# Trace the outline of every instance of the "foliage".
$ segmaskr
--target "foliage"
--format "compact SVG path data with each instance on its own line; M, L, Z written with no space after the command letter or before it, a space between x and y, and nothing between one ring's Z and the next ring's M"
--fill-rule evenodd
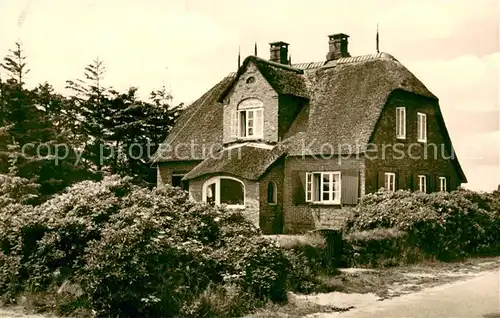
M39 194L39 185L27 179L15 176L7 175L0 174L0 206L5 207L10 204L29 204L37 201Z
M222 309L212 308L219 297L230 299L235 302L248 298L255 300L247 308L270 300L277 302L285 301L291 272L297 272L289 262L294 259L283 252L273 241L261 236L259 231L237 211L231 211L192 202L182 190L170 187L152 190L134 185L129 178L115 176L106 177L100 182L86 181L75 184L59 195L37 206L10 204L0 209L0 292L7 299L20 292L44 292L60 289L68 285L78 286L83 291L65 299L66 308L85 305L104 316L175 316L181 312L194 315L211 310L224 310L235 313L238 306L234 303ZM219 296L208 296L211 290Z
M40 201L44 201L56 193L77 182L85 180L99 180L105 174L118 174L122 176L132 176L135 183L152 186L157 178L149 161L158 146L165 138L179 116L182 106L173 106L171 96L163 89L153 91L147 101L140 100L137 96L137 88L132 87L124 92L119 92L103 85L107 68L98 58L84 68L83 78L66 82L71 95L67 96L57 93L49 83L42 83L32 89L26 88L24 84L25 78L29 71L27 59L19 42L1 62L1 68L6 71L7 78L0 78L0 173L5 174L14 171L15 176L33 181L39 185Z
M0 67L7 71L10 79L20 85L24 84L23 83L23 77L31 71L27 68L26 57L23 51L22 44L19 42L15 42L15 49L9 50L9 54L4 58L4 63L0 63Z
M392 228L406 233L409 246L420 248L426 254L445 260L479 254L499 253L500 232L498 229L500 225L500 201L498 193L480 193L464 189L460 189L450 193L444 192L439 192L428 194L404 191L390 192L383 191L366 195L357 207L355 213L348 221L346 227L347 233L384 228Z
M346 266L351 267L370 267L374 268L396 266L417 263L425 258L422 252L417 248L408 245L407 239L407 233L393 228L380 228L376 229L349 233L344 239L343 253L346 257Z

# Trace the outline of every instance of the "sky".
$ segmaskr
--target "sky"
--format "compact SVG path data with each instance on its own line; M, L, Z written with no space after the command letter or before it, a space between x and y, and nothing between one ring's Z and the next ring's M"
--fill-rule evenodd
M259 57L269 58L269 42L284 41L288 43L293 63L324 60L328 49L328 34L345 33L350 35L349 50L352 56L374 53L376 28L379 23L380 50L392 54L423 82L439 99L442 112L458 156L469 182L466 187L477 190L493 190L500 184L500 30L500 0L406 1L391 0L379 1L232 0L185 0L0 0L0 59L4 57L19 39L22 43L31 69L26 82L31 85L47 81L63 94L66 80L82 78L84 67L97 58L105 63L107 71L103 84L121 90L135 85L145 99L152 90L165 85L174 97L174 102L189 104L229 73L237 70L238 46L243 59L252 53L257 42Z

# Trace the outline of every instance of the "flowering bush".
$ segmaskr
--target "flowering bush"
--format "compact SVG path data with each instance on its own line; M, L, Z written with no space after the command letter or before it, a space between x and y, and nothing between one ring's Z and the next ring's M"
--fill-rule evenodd
M0 209L0 294L10 297L20 291L42 291L53 290L62 285L77 285L83 291L70 300L77 304L85 304L103 316L174 316L180 313L201 310L207 299L207 290L216 290L222 295L223 286L235 286L239 291L233 300L243 299L245 295L262 302L286 300L289 263L283 252L270 240L260 236L260 232L239 213L192 202L182 190L170 187L150 190L133 185L128 179L111 176L100 182L85 181L74 185L61 194L37 206L10 204ZM75 306L66 304L67 309Z
M498 193L480 193L462 189L450 193L440 192L428 194L403 191L392 192L380 191L376 193L366 195L357 207L353 215L346 224L346 233L370 230L381 228L392 228L407 233L408 243L412 246L419 247L426 253L435 256L440 259L449 259L474 254L499 253L500 232L498 229L500 225L500 201Z

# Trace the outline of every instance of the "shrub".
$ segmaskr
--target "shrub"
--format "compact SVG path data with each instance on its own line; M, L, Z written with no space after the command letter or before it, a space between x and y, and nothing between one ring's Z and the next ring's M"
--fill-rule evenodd
M248 308L269 301L285 301L290 267L288 258L273 241L260 236L260 232L238 212L191 202L183 191L170 187L151 190L134 185L127 179L111 176L100 182L82 182L74 185L65 192L37 206L11 204L0 209L0 292L5 296L23 292L55 292L62 286L75 286L82 293L64 293L60 310L74 310L86 305L102 316L176 316L182 312L195 315L211 311L206 308L225 297L236 302L248 297L254 301L240 308ZM236 312L234 304L227 307L217 305L213 312L224 310ZM235 286L237 293L225 293L229 286Z
M407 244L420 249L425 253L436 257L442 260L449 260L470 255L489 253L497 253L499 249L500 232L498 228L500 220L500 206L497 194L479 193L468 190L460 189L451 193L439 192L428 194L405 191L390 192L382 191L366 195L357 207L354 214L346 224L346 233L384 228L393 228L398 231L404 231L407 235Z
M345 236L344 241L344 255L347 255L346 265L350 267L365 266L374 268L377 267L388 267L415 263L422 260L422 252L417 248L412 247L408 245L408 236L405 232L392 228L389 229L382 228L370 230L353 232Z
M5 206L9 204L17 203L24 204L30 204L38 201L39 195L39 185L30 180L23 178L15 176L0 174L0 206Z

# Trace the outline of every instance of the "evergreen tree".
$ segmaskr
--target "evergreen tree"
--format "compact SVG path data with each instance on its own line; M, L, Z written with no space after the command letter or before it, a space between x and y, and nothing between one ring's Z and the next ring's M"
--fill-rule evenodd
M50 85L44 84L30 91L23 87L23 78L27 72L25 58L20 47L16 44L17 49L12 51L5 59L2 65L9 73L10 78L5 82L1 83L4 120L4 126L0 128L0 173L8 174L12 177L20 177L39 184L41 195L48 196L61 190L74 182L90 178L89 174L79 165L74 149L69 141L66 125L72 121L64 116L63 105L67 104L62 96L54 93Z
M25 56L22 48L22 44L19 42L15 42L15 49L9 49L10 54L4 58L4 62L0 64L0 66L6 70L11 80L18 84L22 86L24 84L23 80L25 76L31 70L27 68L26 56Z
M125 175L133 176L136 180L140 180L153 183L155 176L154 171L149 165L149 158L166 136L177 118L182 105L174 107L171 106L171 97L164 88L151 93L151 102L143 102L137 99L136 94L137 88L130 88L127 93L121 94L114 92L111 100L111 119L108 123L108 127L112 134L107 138L114 144L114 155L111 162L113 172Z
M102 169L102 158L100 154L101 149L104 145L105 136L109 134L105 129L106 113L109 106L107 96L108 89L102 85L102 82L106 69L102 61L101 62L98 58L85 67L84 76L84 80L79 79L75 81L67 81L67 88L73 92L71 99L74 108L70 110L76 122L76 128L79 134L82 138L80 147L84 149L84 158L89 165L89 168L100 172Z

